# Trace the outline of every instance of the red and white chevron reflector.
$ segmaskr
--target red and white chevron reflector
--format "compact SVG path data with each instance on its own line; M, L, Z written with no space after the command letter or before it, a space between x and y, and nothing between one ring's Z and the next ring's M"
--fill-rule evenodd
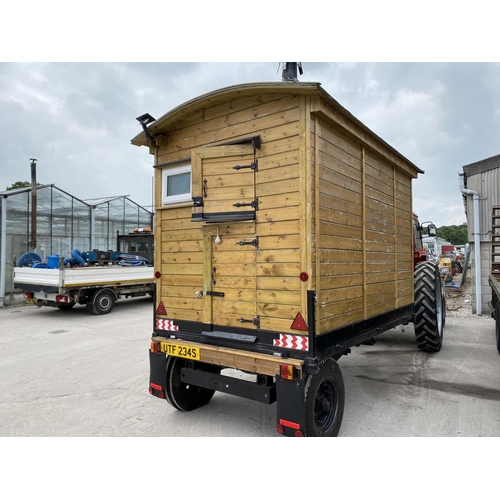
M281 334L280 335L279 339L274 339L273 346L295 349L304 351L308 349L308 337L303 335Z
M156 329L160 330L171 331L179 331L179 326L174 324L173 320L163 319L156 319Z

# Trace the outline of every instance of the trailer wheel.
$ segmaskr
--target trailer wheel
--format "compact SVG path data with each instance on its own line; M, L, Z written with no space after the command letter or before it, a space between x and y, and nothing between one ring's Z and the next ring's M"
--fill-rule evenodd
M177 357L167 356L166 375L166 400L174 407L181 411L191 411L208 404L216 391L209 389L184 383L181 378L181 369L186 366L187 361ZM203 365L203 370L215 373L220 373L220 368L216 366L195 362L196 364Z
M91 310L92 313L97 315L108 314L113 308L116 300L116 296L113 291L105 288L97 291L94 295L91 302L92 303Z
M500 355L500 302L497 301L495 305L495 322L496 342L497 350Z
M443 328L445 321L445 314L446 304L444 295L442 289L442 285L438 266L428 261L417 264L415 275L414 306L415 312L414 327L418 349L431 352L437 352L441 349L443 338Z
M319 370L316 374L309 375L306 381L305 388L305 435L313 437L336 437L339 432L343 416L345 400L345 391L343 377L340 369L336 361L331 358L327 358L320 363Z

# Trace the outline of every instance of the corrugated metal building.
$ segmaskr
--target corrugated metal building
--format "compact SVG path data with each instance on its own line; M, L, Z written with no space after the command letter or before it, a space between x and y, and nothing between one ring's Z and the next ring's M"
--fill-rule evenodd
M463 174L460 174L460 187L463 197L468 229L468 240L471 245L472 257L471 265L472 289L472 311L476 314L491 314L491 289L488 283L488 278L491 268L491 241L492 207L500 204L500 154L468 165L463 166ZM477 254L475 246L478 241L480 246L480 252ZM480 269L480 280L476 282L477 270Z

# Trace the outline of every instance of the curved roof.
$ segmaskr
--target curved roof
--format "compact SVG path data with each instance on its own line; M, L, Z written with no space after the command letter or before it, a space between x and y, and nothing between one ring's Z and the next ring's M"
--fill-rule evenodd
M362 122L353 115L321 87L321 82L275 82L245 83L221 88L211 92L201 95L178 106L153 122L148 128L148 132L153 136L173 130L177 121L205 108L209 109L242 97L259 96L265 94L279 93L288 94L316 95L321 97L370 136L415 168L417 172L423 173L423 171L377 135ZM141 146L149 146L150 142L142 131L131 140L132 145Z

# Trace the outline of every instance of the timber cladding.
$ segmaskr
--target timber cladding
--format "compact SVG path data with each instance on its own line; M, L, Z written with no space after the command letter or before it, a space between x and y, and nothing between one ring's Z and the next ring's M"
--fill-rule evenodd
M151 150L155 155L155 267L161 271L157 300L165 303L168 319L191 321L218 326L268 330L285 333L307 333L289 328L299 311L307 322L307 290L317 290L316 330L319 334L391 311L413 302L413 257L411 180L421 171L356 120L317 85L284 83L260 86L251 84L228 88L202 97L176 109L155 123L151 130L158 140ZM191 194L194 201L162 205L163 171L185 164L191 165ZM133 144L146 144L144 137L139 137ZM307 280L300 280L301 273L307 273Z

